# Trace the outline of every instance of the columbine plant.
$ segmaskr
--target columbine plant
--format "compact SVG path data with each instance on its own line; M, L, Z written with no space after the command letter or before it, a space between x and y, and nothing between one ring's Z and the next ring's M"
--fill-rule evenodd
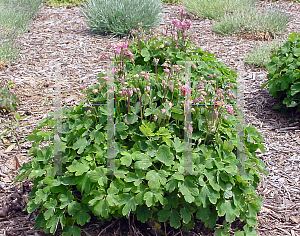
M23 165L16 180L21 180L27 177L34 178L34 186L26 209L31 213L39 207L39 213L36 219L36 226L44 228L46 232L54 233L60 224L66 235L81 235L79 226L89 222L92 214L102 221L135 214L138 221L145 222L151 219L167 233L167 223L172 227L188 230L194 227L196 217L204 223L206 227L215 228L219 217L225 216L225 222L215 229L217 235L229 235L233 231L229 224L238 219L244 223L243 232L239 231L235 235L255 235L254 228L257 224L256 215L263 201L254 191L260 179L259 172L265 172L263 162L257 158L255 151L259 148L263 151L262 138L254 127L245 127L245 175L240 175L237 169L235 150L240 148L236 141L236 129L237 121L233 104L235 100L236 73L214 58L212 54L193 48L191 42L182 43L188 36L178 33L182 40L155 33L145 36L140 28L132 44L123 43L113 46L115 53L113 75L99 74L100 83L87 90L90 107L82 106L64 110L61 139L62 143L62 176L51 175L55 167L53 160L54 144L42 147L44 141L54 141L54 131L37 130L27 138L34 142L29 154L34 158L31 162ZM108 121L109 111L102 104L107 104L111 93L111 80L113 76L114 82L114 105L115 109L113 130L114 138L114 174L107 175L108 139L112 132ZM187 164L184 128L191 134L191 161ZM46 126L53 127L53 115L41 121L40 127ZM186 124L185 116L191 111L191 124ZM187 175L186 164L192 172ZM191 67L186 66L186 61L190 61ZM184 11L180 8L181 17Z

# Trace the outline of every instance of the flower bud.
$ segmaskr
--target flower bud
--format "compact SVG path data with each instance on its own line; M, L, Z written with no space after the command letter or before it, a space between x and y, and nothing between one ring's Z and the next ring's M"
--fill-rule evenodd
M166 110L164 107L162 110L162 114L165 114Z
M157 115L154 115L154 121L156 122L158 118Z

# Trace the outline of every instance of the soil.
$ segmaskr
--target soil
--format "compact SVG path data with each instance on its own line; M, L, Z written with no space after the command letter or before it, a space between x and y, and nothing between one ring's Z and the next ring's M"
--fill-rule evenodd
M26 204L32 184L29 180L21 183L13 183L13 179L17 174L19 166L30 159L27 155L31 144L24 139L29 134L37 127L39 121L55 109L53 102L58 92L55 88L57 81L61 80L61 95L63 103L70 106L78 105L84 100L80 88L83 85L87 87L98 82L96 78L99 73L107 71L104 63L99 60L102 54L113 56L109 45L127 40L111 37L91 34L87 23L80 11L80 7L54 8L45 6L33 21L30 30L17 38L22 45L19 61L13 64L0 66L0 85L12 80L15 85L11 90L20 100L18 111L22 116L27 116L21 122L21 126L16 128L15 134L0 138L0 236L25 235L46 235L41 230L33 228L36 213L28 214L22 210ZM245 64L243 60L249 51L254 47L262 43L266 38L255 35L226 36L218 35L212 31L212 21L203 19L192 19L191 31L197 34L196 43L204 50L208 50L231 68L238 72L240 84L244 96L240 103L244 105L245 122L256 127L263 136L266 152L262 153L258 152L258 156L263 159L270 173L268 177L264 175L257 191L263 198L263 206L258 216L257 233L262 236L289 235L295 236L300 234L300 187L299 183L300 157L300 128L299 115L293 111L288 111L284 114L271 108L275 105L279 105L279 101L275 99L268 93L267 88L261 90L261 86L266 80L267 71L263 68L258 68ZM81 228L86 235L163 235L158 231L154 232L150 223L146 224L140 224L132 218L128 219L122 219L101 223L95 219L89 224ZM284 39L291 32L300 33L300 3L281 1L270 3L266 1L259 3L278 7L288 13L291 18L287 31L282 34ZM197 221L195 228L188 233L184 233L168 228L166 230L168 235L213 235L213 230L207 229ZM171 22L177 15L178 5L169 5L164 8L164 16L160 28ZM3 123L13 120L12 114L0 114L0 126L1 134L5 131ZM14 136L18 138L20 144L14 143ZM232 227L241 227L237 221Z

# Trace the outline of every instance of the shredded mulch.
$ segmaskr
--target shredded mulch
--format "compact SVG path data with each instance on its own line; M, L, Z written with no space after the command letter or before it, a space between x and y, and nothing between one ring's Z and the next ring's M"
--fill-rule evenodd
M45 6L32 23L30 31L17 38L22 45L20 57L16 63L0 67L0 84L4 84L8 81L12 81L16 84L11 90L17 95L21 102L17 111L23 116L27 116L13 134L20 140L20 146L15 143L9 146L13 141L13 135L0 136L0 236L35 235L46 235L40 230L33 229L36 213L28 214L22 211L27 202L32 185L29 180L22 183L13 183L13 179L16 175L21 164L29 160L27 154L31 144L23 139L36 128L40 120L55 109L53 102L58 92L55 88L57 83L61 81L61 97L64 104L71 106L78 105L85 100L79 88L83 85L87 87L97 82L97 74L107 71L104 63L99 60L101 55L113 56L109 45L127 40L106 36L90 34L86 20L80 12L79 7L55 8ZM258 225L256 229L259 235L264 236L285 235L300 236L300 187L299 183L300 157L300 116L292 110L284 114L271 108L275 105L279 105L279 101L275 99L268 93L267 88L260 90L261 85L266 81L267 71L263 68L258 68L245 64L243 60L250 50L268 38L258 35L224 36L214 33L211 28L213 21L202 19L192 19L193 24L191 30L197 34L196 42L202 49L211 51L220 60L238 72L242 98L239 103L243 108L245 115L245 122L256 127L261 133L265 141L266 153L258 153L259 157L263 159L270 172L268 178L264 175L257 191L263 198L263 206L258 216ZM139 224L134 218L123 219L102 223L95 219L89 224L84 227L82 235L164 235L178 235L213 235L213 231L204 227L200 222L196 222L195 228L188 233L184 233L168 228L164 231L153 231L153 224ZM300 3L280 1L273 3L262 1L260 5L266 4L272 6L276 6L290 15L291 19L287 31L281 36L285 39L290 32L300 33ZM164 16L160 29L177 17L177 6L169 5L164 8ZM0 114L0 125L1 135L5 131L3 123L13 120L12 114ZM232 227L243 227L239 222L235 222Z

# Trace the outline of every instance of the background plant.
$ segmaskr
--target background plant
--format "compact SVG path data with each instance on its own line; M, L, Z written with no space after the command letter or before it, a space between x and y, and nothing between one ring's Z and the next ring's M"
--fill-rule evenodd
M289 37L288 41L274 54L271 57L271 62L266 65L268 72L267 76L268 80L262 87L263 88L268 85L270 93L276 98L281 99L283 104L287 107L294 107L298 106L298 112L300 109L300 104L299 106L300 96L300 34L292 33Z
M10 92L9 87L13 86L10 84L7 85L9 86L1 87L0 88L0 111L3 112L10 112L15 111L17 110L17 106L19 102L19 100L14 94Z
M277 34L281 33L286 27L288 22L289 22L289 18L286 13L274 8L269 9L267 8L262 9L254 8L249 8L247 9L237 10L230 14L226 14L213 24L213 30L218 33L228 35L234 34L249 33L259 34L263 33L268 36L273 37Z
M254 4L258 1L254 0L216 0L213 1L209 0L180 0L183 5L189 12L193 13L199 17L217 20L227 14L230 14L237 10L239 11L245 9L245 10L250 8L254 6Z
M85 9L82 11L84 15L87 19L92 31L96 33L106 34L110 33L123 36L129 34L131 29L138 29L138 23L142 23L142 24L145 29L149 29L154 27L158 25L161 19L162 4L160 0L125 0L121 1L117 0L87 0L83 5Z
M236 149L241 149L240 143L236 142L236 126L238 122L234 113L235 108L228 106L228 101L235 100L234 94L236 74L214 58L212 54L207 53L198 48L188 53L186 47L189 43L180 46L181 39L174 37L166 47L153 46L168 39L157 35L139 39L140 28L132 45L125 43L114 45L115 57L114 75L115 109L114 131L115 145L114 174L107 175L108 167L106 135L109 131L107 121L108 109L100 104L106 104L110 78L104 74L99 75L99 83L87 90L87 100L85 105L71 108L64 108L63 115L61 139L62 175L55 175L54 144L54 124L53 114L42 120L38 128L27 138L34 143L29 153L33 160L24 164L16 181L20 181L27 177L32 178L34 184L27 207L28 212L39 210L35 227L43 227L46 232L54 233L60 225L64 231L63 235L81 235L79 226L89 222L92 214L102 221L134 214L140 222L145 222L149 219L153 220L162 228L165 221L172 227L188 230L194 227L195 217L204 222L206 227L214 228L219 217L225 216L226 221L216 229L216 235L228 235L233 232L229 225L238 218L245 223L244 232L235 232L235 235L256 235L254 229L257 224L256 215L262 203L261 199L255 192L260 177L259 172L265 172L263 163L254 152L259 148L263 151L262 137L254 127L245 127L245 174L239 174L236 165ZM185 106L192 106L191 113L192 124L187 131L192 138L191 168L195 175L189 175L184 168L184 116ZM192 63L191 88L184 85L185 72L180 62L188 58ZM171 59L160 57L162 65L158 66L158 59L149 60L156 54L163 55L161 49L171 53ZM213 123L216 134L208 137L206 125L213 121L220 124ZM180 19L177 31L182 32L185 19ZM193 96L191 103L185 103L185 96ZM43 131L45 127L50 128L47 132Z
M283 44L282 40L276 40L269 42L269 41L262 44L252 49L249 53L245 58L245 62L249 64L252 64L259 67L263 67L264 66L271 61L270 56L271 58L271 55L278 51L278 50L282 45Z
M31 21L35 16L43 4L41 0L16 0L12 1L8 0L0 0L0 62L5 63L9 63L13 61L17 58L19 51L20 46L16 39L17 35L25 32L28 28Z
M48 2L50 6L57 7L64 6L62 7L69 6L78 6L82 4L85 0L47 0L47 2Z

